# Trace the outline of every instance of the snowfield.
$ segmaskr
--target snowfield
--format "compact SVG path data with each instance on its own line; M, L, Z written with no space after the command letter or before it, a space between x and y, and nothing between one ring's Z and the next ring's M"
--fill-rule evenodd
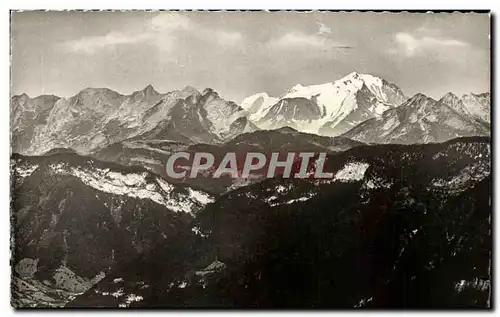
M335 174L334 179L340 181L345 182L354 181L358 181L363 179L365 173L369 166L369 164L360 162L350 162L352 163L347 163L344 167Z

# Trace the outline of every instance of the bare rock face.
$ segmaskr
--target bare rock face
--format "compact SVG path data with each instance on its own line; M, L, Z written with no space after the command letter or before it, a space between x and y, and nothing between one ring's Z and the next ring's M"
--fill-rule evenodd
M466 95L461 99L451 93L447 94L437 101L422 94L417 94L399 107L385 111L381 117L365 121L344 134L343 136L367 143L399 143L406 144L419 143L442 142L455 138L465 136L488 136L490 132L489 116L490 110L488 94L476 95Z
M55 104L59 99L59 97L50 95L43 95L32 99L28 95L24 94L22 95L12 97L10 106L11 116L10 120L11 132L11 144L13 152L21 152L25 149L31 147L34 136L46 125L49 114Z
M489 92L486 93L478 94L477 95L472 93L463 95L461 100L463 105L470 115L476 119L490 124L490 119L491 109L490 105L491 101L491 97Z
M11 103L13 135L12 142L14 152L31 155L43 154L55 148L70 148L82 154L86 154L114 143L129 139L156 139L180 141L191 143L220 143L241 133L253 131L257 128L248 121L242 108L232 102L223 100L213 89L206 89L201 93L191 87L165 94L158 93L150 84L143 90L134 92L130 95L122 95L107 88L88 88L69 98L63 98L42 96L32 99L24 95L13 97Z

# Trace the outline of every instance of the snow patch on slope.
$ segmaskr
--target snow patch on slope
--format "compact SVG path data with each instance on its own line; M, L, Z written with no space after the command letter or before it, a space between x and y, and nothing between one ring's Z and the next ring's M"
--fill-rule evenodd
M53 173L59 174L72 175L77 177L84 183L93 188L103 192L119 195L124 195L135 198L145 199L149 199L168 208L176 212L182 212L193 213L208 202L210 202L213 198L205 193L191 189L189 189L184 193L181 189L178 193L175 186L158 177L148 177L148 173L130 173L124 174L111 171L108 169L93 168L71 167L64 163L52 164L49 167Z
M489 289L490 287L490 280L486 280L475 278L472 280L460 280L459 282L455 283L455 289L457 293L460 293L469 288L470 289L481 291L485 291Z
M215 201L214 198L205 193L198 191L196 191L190 188L188 188L189 195L191 198L196 200L202 204L205 205L209 203L211 203Z
M128 294L130 295L127 295L125 302L120 304L119 305L120 308L124 308L129 307L131 303L135 302L139 302L143 300L143 297L139 295L132 294Z
M466 185L470 182L478 182L484 179L490 175L490 168L484 164L478 163L480 164L472 164L467 166L455 176L449 180L441 179L434 179L432 183L434 187L444 188L448 188L452 190L457 190L461 188L466 189Z
M22 164L13 160L11 160L11 169L15 174L17 176L21 177L21 179L28 177L34 172L38 169L39 165L36 164L32 165L26 164Z
M368 189L385 188L387 189L391 187L393 183L392 182L381 177L377 177L375 176L367 181L364 185L365 188Z
M352 162L348 163L340 170L335 174L334 179L335 180L347 182L352 181L358 181L363 179L365 173L369 166L369 164L360 162Z

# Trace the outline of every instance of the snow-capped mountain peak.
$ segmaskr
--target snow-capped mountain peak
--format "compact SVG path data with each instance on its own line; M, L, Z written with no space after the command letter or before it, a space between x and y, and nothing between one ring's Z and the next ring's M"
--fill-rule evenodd
M285 126L289 126L303 132L315 133L327 135L336 135L345 132L357 124L369 118L380 116L383 111L401 104L405 99L404 95L398 87L376 76L353 72L338 80L331 82L306 86L299 84L295 85L277 99L269 97L264 93L257 94L246 98L242 103L242 107L250 114L249 119L259 127L267 129L275 129Z
M278 98L270 97L267 93L263 92L264 93L258 93L254 95L249 96L242 101L241 106L246 112L251 122L255 122L259 120L265 116L270 107L276 104L279 99Z
M373 76L369 74L361 74L357 72L353 72L336 81L341 83L345 85L351 85L357 87L358 89L361 88L362 84L366 84L367 86L372 85L376 85L380 86L382 85L382 81L380 78Z
M304 87L301 83L297 84L287 90L286 91L285 93L280 96L280 98L281 98L286 95L292 93L299 91L303 89L304 89L305 85Z

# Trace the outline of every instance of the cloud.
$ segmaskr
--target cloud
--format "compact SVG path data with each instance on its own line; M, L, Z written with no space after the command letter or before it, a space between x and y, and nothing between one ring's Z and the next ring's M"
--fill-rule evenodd
M276 49L287 49L291 50L306 49L317 49L340 48L349 48L349 46L343 43L336 42L323 36L321 36L314 34L308 34L301 32L293 31L288 33L287 33L277 39L274 39L269 42L269 46Z
M318 34L322 35L331 33L331 28L320 22L317 22L317 23L319 26Z
M134 26L129 26L128 31L113 31L101 36L88 36L75 40L68 41L63 44L64 48L70 52L88 54L92 54L100 50L114 48L119 45L132 44L141 44L141 43L153 45L160 49L168 51L173 48L175 39L179 32L187 32L192 36L196 37L201 40L213 41L219 45L224 46L234 46L239 44L243 39L242 33L225 30L218 28L212 29L203 27L196 22L184 15L177 13L165 12L157 15L147 21L144 25Z
M74 52L79 52L88 54L92 54L101 49L122 44L131 44L141 42L147 39L146 34L131 35L127 35L123 33L119 32L111 32L103 36L91 36L83 37L77 40L69 41L63 44L67 50Z
M225 46L235 46L242 42L243 38L242 34L238 32L227 31L221 30L217 30L216 29L215 34L216 39L220 45Z
M469 44L465 42L456 39L443 37L439 35L439 32L435 30L431 30L424 28L418 28L414 33L399 32L394 35L394 40L396 44L396 47L389 50L390 53L395 54L400 54L406 57L413 57L431 52L438 53L451 49L464 48L469 46Z
M192 28L197 28L196 24L193 22L186 16L181 15L177 13L160 13L150 20L150 26L152 31L159 32L169 32L179 30L187 30L191 27Z
M307 46L320 47L326 44L326 38L314 35L309 35L304 33L298 32L291 32L284 35L275 42L275 45L279 47L296 47Z

